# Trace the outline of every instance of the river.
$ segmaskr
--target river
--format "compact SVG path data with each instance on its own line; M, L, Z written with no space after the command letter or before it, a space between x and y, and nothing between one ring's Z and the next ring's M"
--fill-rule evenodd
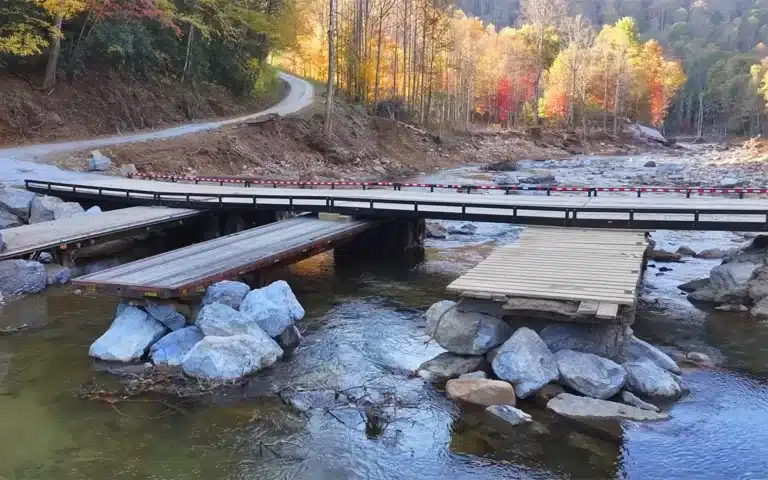
M481 410L458 407L430 384L408 373L443 350L425 342L423 311L433 302L447 298L444 287L498 245L516 240L520 227L479 223L477 233L427 241L424 261L416 265L378 262L336 266L332 254L323 254L270 274L288 281L308 313L300 325L306 339L292 357L257 375L247 385L179 405L171 410L157 397L111 405L77 398L83 384L113 385L115 376L96 370L87 355L89 344L107 328L114 315L117 299L72 295L72 287L55 288L8 304L0 312L0 327L27 324L29 329L0 339L0 478L61 479L173 479L206 478L216 479L487 478L765 478L768 464L768 326L737 314L702 311L692 306L675 287L681 282L705 276L718 260L689 259L657 277L657 267L646 271L634 330L639 336L665 349L708 353L717 363L716 367L683 370L691 393L668 407L672 418L666 422L626 425L620 441L592 437L566 426L530 403L520 405L536 419L536 430L497 430L487 423ZM656 232L652 235L663 247L730 248L746 241L736 233ZM301 414L267 392L292 390L340 391L339 398ZM421 179L446 181L492 181L490 175L470 166ZM616 179L633 175L642 159L604 159L603 164L616 165ZM579 178L590 175L590 167L553 167L556 177ZM366 424L365 398L377 403L376 425Z

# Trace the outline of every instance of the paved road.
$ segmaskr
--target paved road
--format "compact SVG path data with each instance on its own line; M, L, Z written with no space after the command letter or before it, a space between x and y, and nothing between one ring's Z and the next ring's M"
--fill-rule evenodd
M266 110L240 117L210 122L189 124L166 129L148 131L135 134L104 137L86 140L24 146L0 150L0 184L14 184L23 183L23 179L31 176L63 181L69 181L79 178L84 178L87 174L63 171L54 166L33 163L44 156L55 153L71 152L127 143L176 137L198 132L252 119L261 116L273 113L284 115L296 112L312 103L314 95L313 86L304 80L282 72L278 75L289 84L289 93L280 103Z

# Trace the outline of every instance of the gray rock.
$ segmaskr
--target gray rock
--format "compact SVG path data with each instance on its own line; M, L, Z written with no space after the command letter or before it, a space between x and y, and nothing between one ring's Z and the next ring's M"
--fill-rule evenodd
M99 150L95 150L91 152L91 157L89 161L88 170L91 171L104 171L109 170L112 164L111 159L102 154Z
M590 353L603 357L613 358L617 355L624 340L623 326L619 325L596 325L569 323L571 324L562 323L549 325L542 329L540 333L541 338L552 352L563 350L574 350L578 352Z
M556 182L555 176L550 173L542 173L536 174L528 177L519 178L520 183L528 184L545 185L550 185Z
M754 270L747 283L747 294L753 302L757 302L768 295L768 266L761 266Z
M52 255L50 253L46 252L41 252L38 257L38 261L41 263L45 264L49 264L53 263L54 259Z
M464 374L480 369L486 364L484 356L463 356L448 352L445 352L423 363L418 367L417 371L420 376L435 382L440 382L459 377Z
M277 342L283 350L287 352L295 350L301 344L302 337L298 329L294 324L282 332L276 339Z
M262 332L255 335L236 335L224 337L212 336L206 336L191 349L182 361L182 369L185 374L200 379L212 381L225 381L234 380L254 373L273 364L283 355L283 351L273 339Z
M607 399L617 394L624 385L626 378L626 372L621 366L610 360L590 353L584 353L571 350L559 350L555 355L561 383L570 388L584 395L594 398Z
M180 366L184 358L188 353L204 336L201 330L195 326L189 326L170 333L162 338L150 348L150 357L153 364L157 365Z
M603 400L563 393L548 402L547 408L561 416L578 421L593 420L602 420L621 421L625 420L638 421L656 421L665 420L670 417L665 413L654 412L619 403Z
M4 252L7 248L7 243L6 243L2 232L0 232L0 253Z
M21 189L10 187L0 187L0 207L5 210L15 215L25 221L29 221L31 205L36 196L34 193Z
M47 282L47 276L44 266L40 263L35 261L21 260L4 260L0 262L0 292L5 296L17 295L40 292L46 288Z
M515 185L519 184L521 182L516 175L512 174L503 174L499 175L494 175L492 179L495 184L500 186Z
M518 162L511 160L503 160L497 161L486 165L485 170L494 171L516 171L519 167Z
M196 324L206 336L221 336L219 337L238 335L261 335L263 331L253 318L226 305L218 303L214 303L203 306L198 313L194 323Z
M650 167L656 167L657 165L655 161L650 160L650 161L645 162L644 167L652 168Z
M683 256L696 256L696 252L694 250L687 246L682 246L677 249L676 253L679 254Z
M681 261L681 255L678 253L671 252L661 249L655 249L650 252L648 256L649 259L658 262L677 262Z
M725 252L718 248L710 248L712 249L707 249L700 252L696 255L697 258L708 259L717 259L725 257Z
M493 405L486 408L485 411L511 425L516 426L522 424L532 422L532 416L517 408L507 405Z
M765 297L758 302L750 309L750 315L755 318L762 320L768 319L768 297ZM2 284L0 284L0 291L2 291Z
M140 359L151 346L166 334L166 327L151 317L145 312L135 307L130 306L123 309L120 314L114 320L108 330L91 345L89 352L90 356L101 360L127 362Z
M275 282L264 288L252 290L245 298L240 306L240 312L254 319L261 329L271 337L275 337L279 335L296 321L303 318L305 311L296 298L288 284L281 280Z
M120 174L127 177L133 175L135 175L139 172L134 164L124 164L119 167Z
M426 238L441 239L447 238L448 231L445 226L439 223L432 221L427 221L425 225L425 234Z
M682 390L680 384L672 374L648 360L637 361L624 363L623 366L627 373L627 389L636 394L647 397L678 398L682 395Z
M148 301L145 307L145 309L149 315L173 331L186 327L186 319L181 313L177 312L175 305L167 303L160 303L152 301Z
M723 188L732 188L740 186L744 184L744 180L742 178L734 177L727 177L719 180L719 186Z
M30 211L29 223L32 224L55 220L54 214L56 207L64 203L62 200L56 197L46 196L41 196L34 199L31 206Z
M483 371L475 371L473 372L465 373L460 375L458 378L461 379L487 379L488 377L487 373Z
M707 355L703 353L697 352L690 352L684 357L689 361L694 363L698 365L707 366L713 366L714 364L713 360Z
M69 268L59 265L50 264L44 267L46 271L47 280L47 285L62 285L68 283L71 279L71 271Z
M710 272L710 284L716 292L727 290L731 290L745 286L748 281L751 277L753 273L761 264L757 263L732 261L714 267Z
M214 303L220 303L237 310L240 306L243 300L250 291L250 287L246 283L225 280L216 283L208 287L202 301L202 305L208 305Z
M656 412L660 412L662 410L660 408L650 403L644 401L636 396L632 393L626 390L622 390L621 395L622 401L627 404L638 408L644 410L652 411Z
M670 357L659 349L640 339L633 335L633 336L623 343L619 356L622 363L640 361L646 359L663 369L678 374L682 372L676 362Z
M506 380L514 384L518 397L526 398L550 382L555 381L560 377L555 359L545 343L534 331L526 327L522 327L515 332L501 347L492 364L493 372L501 379Z
M3 209L0 209L0 229L10 228L19 226L24 225L23 220L19 217L12 213Z
M742 286L731 290L724 290L717 292L714 298L714 303L727 304L734 304L738 305L746 301L748 297L747 292L747 286Z
M425 333L433 337L438 344L450 352L465 355L483 355L509 338L512 333L512 328L501 319L490 315L474 312L461 312L456 309L456 303L452 301L441 301L432 305L426 313L427 325Z
M84 214L89 215L95 215L100 214L102 213L102 209L98 206L93 206L85 210Z
M477 226L473 224L469 223L465 223L459 227L452 226L448 228L448 233L452 235L474 235L477 230Z
M79 203L73 202L66 202L58 204L54 207L53 212L53 216L55 220L70 218L85 213L85 211Z
M693 292L704 288L710 285L710 278L705 278L703 279L699 279L690 281L680 285L677 288L685 292Z
M710 303L714 302L717 294L716 290L712 286L707 283L707 286L691 292L688 294L687 299L693 303L698 302L703 302Z

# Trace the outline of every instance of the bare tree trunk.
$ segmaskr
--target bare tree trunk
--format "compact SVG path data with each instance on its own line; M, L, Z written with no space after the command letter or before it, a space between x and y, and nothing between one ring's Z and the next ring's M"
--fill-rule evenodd
M181 81L182 85L184 82L186 73L190 65L190 58L191 48L193 40L195 30L194 29L194 25L190 24L188 35L188 40L186 50L185 61L182 74Z
M334 40L335 32L335 0L330 0L328 38L329 60L329 67L327 83L327 95L323 128L323 132L326 137L330 137L331 131L331 119L333 100L334 80L335 58Z
M702 137L703 127L703 92L699 92L699 107L698 118L697 137L700 138Z
M379 18L378 32L377 51L376 63L375 78L374 96L373 103L375 109L378 103L379 91L380 69L381 46L382 38L382 33L383 11Z
M55 84L56 78L58 59L61 47L62 26L63 22L63 15L60 14L55 17L55 29L53 41L53 46L48 59L43 84L43 88L50 88Z

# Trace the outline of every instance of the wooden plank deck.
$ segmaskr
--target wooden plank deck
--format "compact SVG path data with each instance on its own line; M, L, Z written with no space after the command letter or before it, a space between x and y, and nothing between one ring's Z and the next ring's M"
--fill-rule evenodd
M504 301L506 297L522 297L557 300L600 302L607 317L612 310L609 304L624 305L633 305L636 298L643 256L647 243L643 232L529 227L524 230L517 243L497 248L485 260L450 284L447 288L462 295Z
M363 220L323 220L307 216L303 216L247 230L136 261L76 279L74 284L84 286L87 290L127 297L179 298L199 292L212 283L225 279L231 279L254 270L299 260L330 249L367 229L376 223Z
M148 207L140 206L109 211L98 214L81 216L4 229L3 234L8 249L0 254L0 259L14 258L31 253L74 244L156 225L177 221L200 214L199 210L158 207Z

